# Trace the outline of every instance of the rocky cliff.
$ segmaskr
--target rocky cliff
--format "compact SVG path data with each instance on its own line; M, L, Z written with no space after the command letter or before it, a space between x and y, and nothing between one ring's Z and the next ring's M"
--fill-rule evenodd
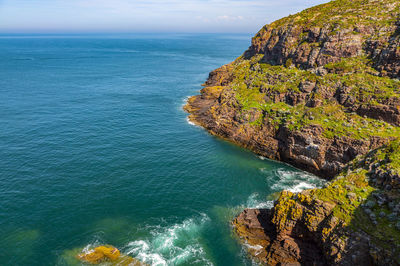
M392 184L379 185L367 180L377 176L368 163L359 164L360 156L364 156L364 161L371 157L371 149L380 154L390 151L400 134L400 2L396 0L358 0L352 1L336 0L279 20L263 27L252 40L250 48L241 56L231 63L211 72L200 95L191 97L185 107L191 121L204 127L211 133L229 140L271 159L281 160L330 180L340 174L333 182L335 189L308 191L298 194L284 192L272 210L246 210L235 221L236 229L245 241L250 243L253 236L262 240L256 244L259 261L269 264L288 262L333 264L354 262L383 264L388 257L400 264L393 250L383 259L373 254L381 255L383 238L375 237L367 230L364 235L348 228L362 228L356 222L361 205L373 194L392 199L397 197L397 188ZM379 218L364 221L375 229L381 226ZM397 180L398 175L390 173L383 178ZM336 199L336 193L342 193L346 200ZM390 164L394 172L399 170L400 165ZM393 214L390 208L382 211L386 214ZM395 229L386 232L399 231L391 223L386 223ZM388 163L379 160L372 165ZM379 243L371 245L377 238ZM363 250L358 253L350 250ZM322 196L325 192L331 196Z
M347 165L339 175L322 189L307 190L297 194L283 191L271 210L245 210L233 222L236 231L243 243L247 245L249 251L258 261L268 265L284 264L323 265L396 265L400 264L400 150L400 141L395 141L391 143L357 158Z
M267 157L288 162L298 167L325 177L332 177L340 171L347 162L399 135L400 117L400 72L399 24L400 2L393 0L367 1L366 0L344 1L339 0L309 9L295 15L282 19L262 28L253 39L251 47L240 57L231 63L211 72L200 95L190 98L185 108L191 114L189 118L194 122L204 127L214 134L228 139Z

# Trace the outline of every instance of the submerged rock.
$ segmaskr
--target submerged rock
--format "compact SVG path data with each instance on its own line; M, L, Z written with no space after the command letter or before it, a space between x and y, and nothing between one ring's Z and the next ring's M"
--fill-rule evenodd
M138 266L142 266L147 265L129 256L121 254L118 249L110 245L103 246L99 246L77 255L76 258L83 262L91 264L98 264L106 262L112 263L110 264L114 265Z
M95 248L84 253L77 255L77 258L85 262L91 263L93 264L97 264L103 261L107 260L114 261L119 258L120 254L120 251L116 248L112 246L99 246Z

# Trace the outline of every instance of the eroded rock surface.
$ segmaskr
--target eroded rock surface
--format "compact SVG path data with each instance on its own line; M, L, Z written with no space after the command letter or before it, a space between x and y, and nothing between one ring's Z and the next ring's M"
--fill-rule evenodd
M370 152L365 156L356 159L348 165L338 177L321 189L306 190L300 193L294 193L283 191L271 210L245 209L233 222L234 228L243 243L247 246L250 253L257 261L267 265L291 264L314 265L396 265L400 264L400 142L396 141L391 144Z
M230 140L266 157L284 161L303 169L330 179L342 169L344 165L356 157L384 144L400 135L400 82L397 78L399 67L399 26L400 2L392 0L372 1L347 1L337 0L327 4L308 9L298 14L284 18L266 26L253 38L251 47L240 57L231 63L211 72L200 95L190 98L185 108L190 114L189 118L194 122L204 127L211 133Z
M400 158L398 141L400 130L400 0L336 0L279 20L263 27L252 40L250 48L233 62L211 72L200 94L189 99L184 109L190 113L189 119L215 135L224 138L266 157L286 162L332 181L327 188L306 191L298 194L283 192L272 210L246 210L234 220L236 231L252 255L261 263L269 265L395 265L400 264L400 231L398 186L399 180Z

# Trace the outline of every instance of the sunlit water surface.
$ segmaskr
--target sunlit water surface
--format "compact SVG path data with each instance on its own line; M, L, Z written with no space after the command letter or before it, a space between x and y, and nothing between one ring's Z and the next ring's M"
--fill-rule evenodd
M188 96L197 94L210 71L235 59L249 46L250 36L236 35L136 35L132 36L45 36L0 38L0 265L76 265L75 255L84 248L102 244L112 244L123 252L151 265L247 265L251 264L232 233L230 226L231 219L246 207L270 207L269 195L286 188L295 191L322 185L319 179L283 164L263 159L245 150L211 136L202 129L188 123L182 106Z

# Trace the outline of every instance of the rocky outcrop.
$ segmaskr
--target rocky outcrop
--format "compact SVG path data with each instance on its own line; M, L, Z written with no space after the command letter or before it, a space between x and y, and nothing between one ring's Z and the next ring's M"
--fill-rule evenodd
M379 147L400 132L397 124L400 118L398 106L382 105L367 106L362 104L351 114L354 105L349 105L346 111L339 111L338 116L344 120L338 120L334 117L320 113L314 116L312 109L318 107L317 100L306 91L312 86L305 82L299 84L299 91L295 92L291 91L279 94L269 91L260 93L272 103L278 105L276 112L271 113L256 107L244 109L237 97L237 93L227 86L223 86L218 82L212 86L206 87L201 91L201 95L190 98L185 108L190 114L188 119L202 126L215 135L225 138L268 158L287 162L297 167L327 178L332 177L340 171L344 165L360 154L366 154L369 150ZM292 106L310 105L309 112L302 110L296 111L297 107L289 111L279 109L282 102ZM286 121L292 119L296 119L296 116L302 116L299 120L305 117L309 121L300 128L295 128L293 124L303 123L303 121ZM346 94L339 88L336 96L339 100L347 105L347 100L342 100ZM388 126L393 128L393 132L379 133L375 134L375 130L381 130ZM366 117L387 120L386 124L380 124ZM327 135L331 132L335 132L340 126L345 128L337 134ZM367 137L361 138L350 131L355 131ZM329 91L321 92L321 94L329 95ZM335 93L330 97L336 101ZM227 81L221 78L222 84ZM224 76L229 78L229 73ZM342 133L348 131L346 135ZM392 126L387 123L391 122Z
M103 246L99 246L92 249L85 250L81 253L75 256L77 259L82 262L95 265L99 264L116 265L122 265L141 266L145 266L147 265L129 256L121 254L119 250L115 247L108 245Z
M328 264L385 265L399 264L400 221L397 221L399 205L397 188L400 164L393 163L400 155L394 151L399 148L396 141L400 136L400 3L396 0L335 0L282 19L265 26L255 36L249 49L233 62L211 72L200 94L189 99L184 109L190 113L189 119L215 135L226 139L251 150L265 157L286 162L330 180L334 179L326 189L305 191L299 194L283 192L272 210L246 210L235 219L234 225L239 236L259 262L270 265L285 264L324 265Z
M290 228L291 233L282 234L275 231L272 221L273 214L271 210L267 209L246 209L234 220L233 224L238 235L242 237L243 243L251 255L259 262L266 265L275 265L279 264L288 265L326 265L326 261L321 250L315 242L306 235L310 234L299 227L295 228Z
M296 194L284 191L271 210L246 209L233 222L235 230L252 255L257 261L267 265L291 264L314 265L400 265L400 222L399 218L400 206L400 155L399 151L400 143L396 141L387 146L373 151L349 164L342 174L322 189L307 190Z
M350 161L358 155L363 154L400 135L400 80L389 78L396 76L399 49L396 22L400 13L400 3L396 1L345 1L337 0L302 12L267 25L253 38L251 47L237 60L210 73L209 79L205 83L201 95L190 98L185 108L190 114L189 118L194 122L208 129L211 133L230 140L269 158L287 162L297 167L327 178L332 178ZM378 22L371 24L371 19Z
M244 54L247 59L259 54L263 55L262 61L271 64L282 65L286 64L308 69L324 66L329 63L339 62L344 58L356 57L365 54L374 58L376 68L384 75L388 75L392 77L399 77L399 49L398 26L400 22L392 22L398 20L399 8L397 1L384 0L353 1L337 0L325 5L316 6L300 13L277 21L262 28L252 40L252 45Z
M372 41L368 42L368 48L371 52L371 56L373 57L375 62L375 66L383 75L387 75L393 78L400 78L400 48L399 50L400 44L400 20L396 22L397 28L392 34L388 40L382 41Z

